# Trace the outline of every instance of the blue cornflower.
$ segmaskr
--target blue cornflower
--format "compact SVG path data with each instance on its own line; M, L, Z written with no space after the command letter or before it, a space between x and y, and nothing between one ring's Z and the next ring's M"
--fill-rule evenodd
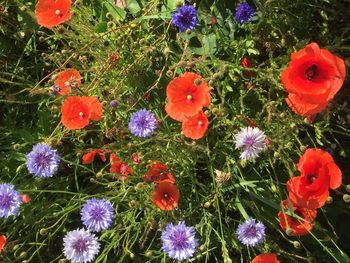
M90 233L88 230L80 229L68 232L63 239L64 243L64 247L63 252L66 258L74 263L80 263L91 262L99 252L100 245L95 235Z
M35 174L35 175L43 178L52 177L54 173L58 170L58 167L60 162L60 158L58 154L57 155L57 150L51 148L49 145L39 143L35 145L30 153L26 155L27 159L26 165L30 173Z
M172 24L177 27L178 27L179 31L182 32L186 31L188 29L194 29L197 25L197 12L195 8L191 5L184 5L184 6L177 8L177 12L173 13L171 17L172 17Z
M19 193L15 190L13 185L11 184L0 184L0 217L4 217L6 218L10 216L11 215L15 215L19 212L18 211L20 204L21 206L22 200Z
M244 3L239 4L236 9L235 18L238 23L243 24L251 21L254 15L255 15L255 11L254 10L248 3L244 2Z
M157 126L157 121L153 113L152 112L145 109L142 109L132 114L130 122L128 126L132 134L139 137L147 137L152 135Z
M192 257L198 245L198 241L195 237L195 231L194 227L187 227L184 222L180 221L176 226L171 223L166 226L165 231L164 229L161 236L162 244L162 248L165 253L171 258L179 260L183 260Z
M236 231L239 241L246 245L253 247L261 243L263 240L265 236L265 227L263 223L252 218L250 218L243 223L239 225Z
M112 223L114 215L114 210L111 202L105 199L99 199L93 198L88 200L87 200L82 209L81 212L82 221L86 228L90 229L90 230L99 232L108 228L109 228Z

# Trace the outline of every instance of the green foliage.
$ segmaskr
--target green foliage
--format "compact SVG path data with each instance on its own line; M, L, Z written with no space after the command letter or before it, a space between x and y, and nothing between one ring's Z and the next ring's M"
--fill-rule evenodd
M350 150L347 146L350 141L349 79L326 111L318 115L313 123L308 123L289 109L285 102L286 94L280 80L280 74L290 60L290 53L304 47L311 40L341 57L350 57L349 40L349 14L347 1L321 0L250 1L258 12L252 23L240 25L234 19L235 1L195 0L200 24L190 32L180 33L172 26L170 18L180 0L127 0L127 8L116 7L113 0L94 1L78 0L72 4L72 20L51 29L40 27L35 20L35 1L15 1L1 2L0 25L0 171L1 181L14 184L17 190L30 196L32 202L22 205L18 216L1 220L0 233L7 236L8 242L0 258L4 262L57 262L65 257L62 252L62 239L67 232L81 227L80 210L85 201L91 197L106 198L114 204L116 215L112 227L99 235L101 250L95 262L173 262L161 251L160 234L166 223L182 220L196 228L200 246L192 262L250 262L255 255L266 252L274 252L282 262L310 262L312 257L318 262L349 262L349 229L345 227L350 215L348 205L341 197L347 192ZM343 172L343 186L332 193L333 203L320 209L314 229L310 235L299 237L288 236L280 227L277 216L281 201L287 197L285 182L297 173L295 164L307 147L330 148L334 151L334 159ZM170 80L187 70L202 75L211 87L212 102L206 112L210 122L208 131L203 139L195 141L186 138L180 133L181 125L167 116L164 108L166 101L166 87ZM52 95L52 86L55 75L66 68L75 68L82 74L82 84L76 95L97 96L103 105L103 119L82 130L68 131L60 124L60 108L65 97ZM175 178L181 194L178 209L169 212L161 211L153 205L151 198L154 186L142 182L149 160L156 160L168 165ZM48 143L57 149L62 159L59 170L53 178L41 179L28 174L25 156L38 141ZM235 147L234 135L240 128L248 126L251 119L273 142L255 162L242 163ZM115 153L133 167L135 173L126 181L115 180L109 172L109 164L96 161L90 165L83 165L81 157L91 148ZM267 226L266 242L254 249L245 247L238 241L235 231L238 224L249 217L257 218ZM155 114L160 124L152 137L143 140L135 137L127 130L131 114L142 108L147 108ZM252 79L245 77L241 61L245 55L254 63L250 69ZM216 181L215 169L229 173L231 178L225 185ZM142 160L139 164L131 164L131 153L138 153ZM119 60L112 64L110 58L117 53ZM112 100L119 104L115 109L108 105Z

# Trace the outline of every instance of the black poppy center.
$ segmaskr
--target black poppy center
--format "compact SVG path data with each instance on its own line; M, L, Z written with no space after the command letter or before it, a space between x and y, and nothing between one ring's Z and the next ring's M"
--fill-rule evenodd
M306 78L311 81L316 78L317 78L318 74L319 74L317 65L314 64L312 65L306 69L305 74Z
M317 175L314 174L310 174L306 176L308 183L311 184L317 179Z

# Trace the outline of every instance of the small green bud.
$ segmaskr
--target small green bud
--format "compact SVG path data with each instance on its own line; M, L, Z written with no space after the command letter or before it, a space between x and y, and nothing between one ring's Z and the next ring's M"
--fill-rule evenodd
M203 206L206 208L209 208L211 204L211 203L212 202L209 201L205 202Z
M23 251L24 252L21 252L18 258L25 258L27 256L27 252Z
M245 168L247 164L247 161L245 160L241 160L240 163L243 168Z

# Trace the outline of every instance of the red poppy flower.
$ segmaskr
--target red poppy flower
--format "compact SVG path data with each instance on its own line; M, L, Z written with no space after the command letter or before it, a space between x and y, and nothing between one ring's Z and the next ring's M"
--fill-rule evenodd
M122 162L114 153L111 153L110 156L110 164L111 162L110 173L111 173L119 175L118 178L122 180L127 180L128 176L131 174L133 174L133 170L126 162Z
M71 7L71 0L38 0L36 7L35 14L38 24L45 27L50 28L67 21L71 18L71 14L70 14L69 10Z
M24 203L29 203L31 199L30 198L28 195L24 194L19 196L21 197L21 198L23 202Z
M242 61L241 62L242 67L245 68L250 68L252 65L250 61L247 57L243 57ZM247 78L251 78L252 77L252 73L250 71L246 70L243 71L243 76Z
M175 183L175 180L172 174L169 170L167 166L159 162L155 162L157 163L154 163L149 167L148 172L143 178L145 182L151 182L160 183L164 182Z
M167 182L164 182L157 184L155 190L153 194L152 200L155 205L162 210L166 210L167 211L172 210L178 206L179 196L179 191L175 185L171 183Z
M345 79L345 64L342 59L332 54L327 49L320 49L317 43L311 43L303 49L291 54L291 61L286 69L283 71L281 76L283 85L285 89L289 94L286 100L289 107L296 113L303 116L312 115L321 112L340 89Z
M73 89L80 86L81 84L81 77L80 73L76 70L72 68L73 69L68 69L64 71L59 73L54 83L60 88L59 93L62 95L66 95L70 93L72 89L73 87Z
M309 233L312 229L313 227L312 223L316 217L317 215L317 211L299 207L289 203L288 200L283 200L281 204L284 210L293 211L293 213L297 215L303 219L298 219L298 218L287 215L283 210L278 213L278 216L280 223L281 228L285 231L288 229L292 229L291 235L296 236L304 235Z
M204 107L209 106L210 102L210 95L207 83L205 81L200 75L191 72L187 72L180 76L175 78L168 84L167 89L167 97L169 101L165 108L168 115L172 118L176 120L181 121L187 116L188 117L192 116L196 114Z
M185 136L192 139L199 139L203 137L208 128L208 119L205 114L201 110L196 116L190 117L185 118L183 122L182 123L182 131Z
M287 183L287 189L289 193L290 200L297 206L309 209L316 209L322 207L326 201L326 200L329 195L329 188L334 189L338 188L342 182L342 173L338 166L335 163L331 155L327 152L320 149L307 149L297 165L298 169L302 175L291 178Z
M106 160L105 154L104 154L102 150L98 149L94 149L96 150L92 150L87 153L86 154L82 156L83 164L89 164L93 162L96 154L98 154L103 162L107 161Z
M251 262L252 263L280 263L280 261L278 260L276 255L272 253L264 253L266 254L261 254L255 257Z
M61 110L62 115L61 120L64 126L68 129L80 129L84 127L89 124L89 119L96 121L100 120L102 117L102 106L96 97L87 97L71 96L66 99L63 103Z
M2 252L6 244L7 240L6 236L4 235L0 235L0 254Z

